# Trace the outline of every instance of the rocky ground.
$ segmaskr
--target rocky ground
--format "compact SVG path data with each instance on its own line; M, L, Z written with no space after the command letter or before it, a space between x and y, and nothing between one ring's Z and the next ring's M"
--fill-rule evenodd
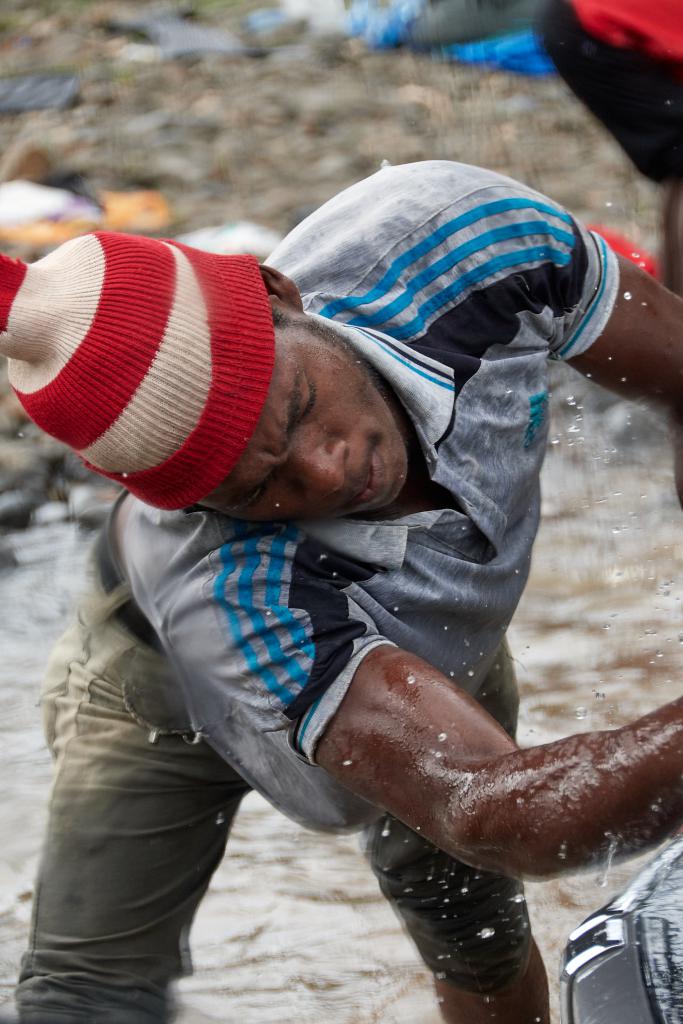
M79 96L71 109L0 115L0 176L12 176L16 154L36 146L47 156L52 172L78 172L93 195L109 190L157 189L167 200L172 217L162 236L247 218L283 234L310 210L353 181L376 170L384 159L395 163L430 158L448 158L486 165L523 179L561 201L580 216L627 232L641 244L655 246L657 231L655 190L633 172L624 157L557 79L532 79L455 65L404 51L369 52L359 40L311 34L303 22L293 22L268 35L247 36L242 19L259 4L253 0L199 0L193 6L197 24L236 32L255 55L211 55L165 60L144 36L114 26L148 12L153 5L137 4L5 0L0 18L0 65L6 75L72 70L80 76ZM0 378L0 529L21 526L36 519L93 513L95 483L71 456L26 423L4 380ZM12 242L1 247L12 255L32 260L46 251L30 242Z

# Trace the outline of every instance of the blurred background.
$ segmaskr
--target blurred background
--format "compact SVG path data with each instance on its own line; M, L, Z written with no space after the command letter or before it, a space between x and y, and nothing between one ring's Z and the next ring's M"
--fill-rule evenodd
M445 31L440 23L416 22L411 4L292 0L265 8L263 0L202 0L182 5L5 0L0 11L0 249L25 260L40 257L64 239L96 227L176 238L216 251L249 251L265 258L281 236L340 189L390 163L438 158L485 165L544 191L585 221L618 232L638 262L659 247L656 187L636 173L616 145L555 76L529 32L530 3L512 3L514 18L485 26L487 37L508 37L505 48L477 49L478 23ZM565 367L554 367L551 442L544 475L544 524L537 544L531 581L510 635L523 695L521 743L539 743L576 731L614 726L679 695L682 640L678 562L683 550L664 430L646 409L615 402ZM240 1019L243 1024L294 1020L338 1024L438 1022L427 978L380 896L353 837L334 839L305 833L250 796L193 931L195 974L179 985L182 1024ZM0 769L4 782L0 819L0 1002L8 1002L25 938L50 775L36 704L42 665L78 591L92 531L107 510L114 492L27 423L0 376L0 693ZM529 900L553 984L567 932L622 884L634 867L607 868L601 872L529 886ZM401 46L410 18L414 45Z

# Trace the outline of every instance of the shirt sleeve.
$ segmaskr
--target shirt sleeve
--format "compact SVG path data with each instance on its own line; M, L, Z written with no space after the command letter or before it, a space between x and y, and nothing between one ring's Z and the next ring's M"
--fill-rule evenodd
M430 285L431 293L422 299L418 314L406 323L393 325L390 333L423 353L457 368L458 357L485 358L492 346L544 350L550 359L568 360L587 350L602 333L614 307L620 280L617 259L602 237L586 229L561 207L536 195L532 198L511 194L507 200L480 202L478 207L493 207L493 212L476 223L477 237L455 247L465 254L452 269ZM529 203L524 207L511 205L501 212L496 207L507 203Z
M333 554L291 524L255 523L222 519L221 542L199 559L192 557L192 546L188 544L188 563L181 552L171 570L177 584L169 577L157 581L151 595L147 576L146 595L137 588L136 598L152 621L180 678L196 732L215 733L218 724L233 715L248 723L250 734L287 730L296 753L312 762L316 744L344 696L361 661L374 647L391 643L380 634L371 618L344 593L351 583L374 574L374 569Z
M325 215L331 228L326 246L315 246L316 275L303 275L307 310L360 328L375 329L459 371L458 359L482 359L494 344L536 349L555 359L571 358L588 349L601 333L611 313L618 289L618 263L603 239L587 230L563 207L546 196L494 173L439 162L394 169L366 185L375 201L371 206L366 195L357 196L358 215L341 223L334 209ZM354 230L361 221L364 231Z
M616 255L601 236L576 224L577 233L585 253L585 271L579 287L577 301L555 320L555 327L549 346L551 358L562 360L574 358L587 350L602 334L614 308L619 284L619 269Z

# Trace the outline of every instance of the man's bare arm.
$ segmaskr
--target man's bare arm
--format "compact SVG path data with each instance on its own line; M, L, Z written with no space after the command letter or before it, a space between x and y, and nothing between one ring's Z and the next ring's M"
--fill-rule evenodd
M628 398L652 398L670 418L676 482L679 498L683 505L683 299L668 290L628 260L618 256L620 264L620 281L619 296L604 332L588 351L570 361L571 365L609 389Z
M475 866L517 876L544 877L597 862L609 854L617 856L646 850L670 834L683 820L683 698L617 730L576 736L521 751L477 702L421 659L395 648L380 647L365 657L341 706L318 746L317 762L350 789L393 814L447 852Z
M678 412L683 409L683 299L669 291L630 261L618 256L620 267L619 294L610 318L602 334L586 352L570 360L570 365L612 390L630 398L651 397L671 411Z

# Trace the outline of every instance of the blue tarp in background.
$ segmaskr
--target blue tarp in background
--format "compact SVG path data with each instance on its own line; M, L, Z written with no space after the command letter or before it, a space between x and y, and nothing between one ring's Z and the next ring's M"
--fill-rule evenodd
M527 29L476 41L435 48L429 51L433 55L472 64L480 64L490 69L498 69L534 76L554 74L554 67L533 30ZM348 14L347 29L350 35L361 37L371 48L381 49L410 44L410 29L427 6L427 0L394 0L383 4L376 0L353 0Z

